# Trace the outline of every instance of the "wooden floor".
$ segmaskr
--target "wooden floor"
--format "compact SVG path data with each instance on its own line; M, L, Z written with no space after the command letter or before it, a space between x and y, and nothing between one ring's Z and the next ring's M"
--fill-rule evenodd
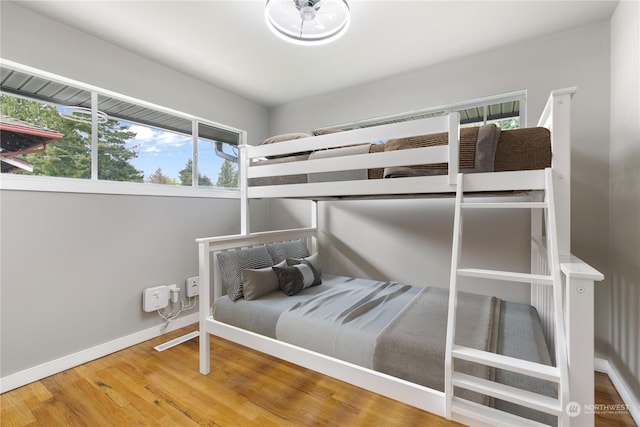
M222 426L454 426L458 424L302 368L219 339L212 339L212 350L216 356L212 363L212 373L206 377L198 374L198 340L194 339L162 352L153 351L154 346L192 331L196 327L188 327L0 395L1 427L27 426ZM596 398L598 403L621 403L620 399L606 376L596 374ZM608 414L596 417L596 426L636 426L628 414Z

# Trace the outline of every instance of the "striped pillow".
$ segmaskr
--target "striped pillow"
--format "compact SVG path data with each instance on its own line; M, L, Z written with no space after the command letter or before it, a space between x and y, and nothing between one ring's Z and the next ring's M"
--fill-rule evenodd
M226 287L227 294L232 301L236 301L243 297L242 278L242 271L248 269L256 269L274 266L274 263L266 247L261 246L259 247L218 253L217 256L223 285Z

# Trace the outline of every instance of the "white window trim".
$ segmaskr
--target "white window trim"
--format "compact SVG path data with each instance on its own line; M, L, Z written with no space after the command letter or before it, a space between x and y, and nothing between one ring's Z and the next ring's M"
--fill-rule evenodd
M30 191L45 192L101 194L149 196L183 197L198 198L231 198L240 199L239 189L228 189L213 187L201 187L179 186L159 184L97 180L58 177L5 174L0 174L0 190Z
M39 175L28 175L0 174L0 190L35 191L73 193L155 196L209 198L239 198L239 188L229 189L205 186L198 187L166 185L162 184L110 181L97 179L97 152L97 143L92 142L92 177L88 179L43 176ZM8 60L0 58L0 66L14 69L21 72L28 73L92 92L92 110L97 108L97 95L103 95L133 103L192 121L196 129L198 122L234 132L239 134L239 146L245 144L247 140L247 132L203 118L175 110L125 95L80 82ZM197 153L197 146L198 134L193 134L193 151ZM92 128L97 125L94 114L92 114ZM197 177L199 172L195 170L192 176ZM196 154L191 162L198 162ZM95 133L97 139L97 131L93 130L92 137Z

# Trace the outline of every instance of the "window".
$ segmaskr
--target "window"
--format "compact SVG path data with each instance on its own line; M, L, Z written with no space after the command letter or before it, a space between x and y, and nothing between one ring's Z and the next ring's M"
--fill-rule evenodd
M127 97L109 93L60 78L39 76L35 73L2 67L0 84L0 103L2 142L0 157L3 172L24 175L38 175L108 181L117 181L200 187L237 188L237 158L235 153L243 132Z
M457 111L460 115L460 127L470 127L490 123L494 123L503 130L521 127L521 123L525 125L526 99L526 91L519 91L506 94L432 108L393 115L355 122L332 126L332 127L346 130L427 118L440 116Z

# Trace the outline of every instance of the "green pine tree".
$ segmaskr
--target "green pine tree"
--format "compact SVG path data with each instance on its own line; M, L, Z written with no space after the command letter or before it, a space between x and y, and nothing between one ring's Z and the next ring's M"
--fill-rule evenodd
M161 168L159 168L147 178L146 182L158 184L179 185L177 180L167 176L163 174Z
M236 169L235 164L228 160L224 160L221 166L216 185L217 187L232 188L238 188L238 174Z
M0 97L0 114L23 121L38 127L45 128L61 133L64 137L49 144L45 152L28 154L22 157L33 166L33 175L40 175L89 179L91 175L91 124L78 122L63 118L55 107L41 102L4 95ZM98 178L108 180L143 182L143 173L128 162L137 156L135 150L126 146L127 142L136 136L116 120L109 119L104 123L100 123L98 127Z
M188 160L185 166L179 173L180 181L180 185L187 186L192 186L193 168L193 164L192 159L188 159ZM212 186L212 182L210 178L206 175L198 174L198 186Z

